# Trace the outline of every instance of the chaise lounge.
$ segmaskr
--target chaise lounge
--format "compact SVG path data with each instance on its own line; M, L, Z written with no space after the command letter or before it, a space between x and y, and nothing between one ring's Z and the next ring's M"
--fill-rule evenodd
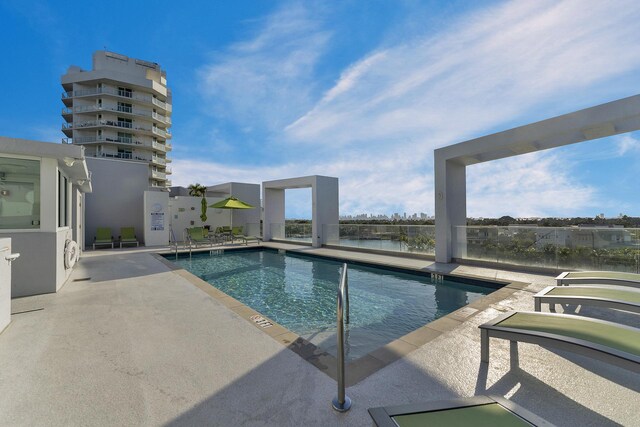
M489 363L489 344L490 338L497 338L509 340L513 349L517 349L517 342L525 342L572 352L600 360L636 372L640 372L640 329L602 320L570 315L551 313L527 312L510 312L480 326L481 332L481 362Z
M104 246L109 245L114 249L114 245L113 236L110 228L106 227L98 227L94 238L93 247L95 251L96 245L100 245Z
M550 286L537 293L534 297L534 301L535 311L540 312L542 303L549 304L550 311L555 311L555 304L569 304L597 306L633 312L640 313L640 289L636 289L620 286Z
M445 426L464 426L487 427L514 426L552 426L552 424L526 410L513 402L498 396L477 396L475 397L386 407L370 408L369 413L377 427Z
M121 249L123 244L135 244L138 248L139 243L135 234L135 227L122 227L120 230L120 234L119 238L120 242L120 247Z
M640 287L640 274L623 272L601 271L580 271L578 272L563 272L556 278L558 286L578 284L606 284L637 287Z
M205 237L204 230L206 230L202 227L191 227L191 228L185 228L186 240L190 244L194 244L197 249L198 245L205 244L212 246L212 241L207 237Z

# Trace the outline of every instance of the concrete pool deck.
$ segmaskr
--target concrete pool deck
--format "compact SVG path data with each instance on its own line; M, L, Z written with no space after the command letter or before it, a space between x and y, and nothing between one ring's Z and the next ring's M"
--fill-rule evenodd
M12 300L12 323L0 336L0 425L275 425L372 425L366 408L487 394L501 395L557 425L640 425L637 403L640 396L640 374L576 355L520 343L520 368L510 369L508 341L491 340L491 364L480 364L480 333L477 326L510 309L533 310L533 294L554 282L553 277L466 266L438 266L441 272L531 283L503 298L498 298L448 331L346 389L354 404L350 411L341 415L331 410L331 399L337 394L335 381L188 280L152 255L157 250L135 249L87 251L65 286L58 293ZM345 251L300 247L307 252L420 269L434 268L432 261ZM588 314L638 325L638 315L591 309ZM293 245L271 244L267 246L293 249Z

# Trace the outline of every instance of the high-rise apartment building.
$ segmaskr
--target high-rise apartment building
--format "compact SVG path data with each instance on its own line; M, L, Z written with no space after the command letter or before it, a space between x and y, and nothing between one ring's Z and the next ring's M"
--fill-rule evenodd
M171 186L168 154L171 150L171 91L167 88L165 71L157 64L106 51L95 51L91 70L84 70L77 66L70 66L61 79L63 89L62 100L65 106L62 111L63 120L62 130L66 137L62 141L85 146L85 156L109 159L121 159L149 163L149 186L165 188Z

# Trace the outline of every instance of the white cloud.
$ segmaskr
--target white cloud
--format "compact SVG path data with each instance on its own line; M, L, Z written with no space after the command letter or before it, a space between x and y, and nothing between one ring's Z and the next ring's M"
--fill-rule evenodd
M636 139L630 134L625 134L618 138L616 142L617 150L617 155L622 156L635 153L636 154L640 154L640 140Z
M292 4L258 23L260 30L254 38L232 45L227 49L214 54L212 63L199 69L200 86L205 95L207 112L219 118L223 117L237 124L264 127L269 130L278 129L314 102L310 94L314 86L313 74L314 68L329 42L331 35L329 31L320 28L320 24L309 11L300 4Z
M477 217L489 217L507 215L515 217L576 216L600 202L595 188L584 183L577 182L569 170L567 160L556 154L544 153L532 153L513 158L475 165L467 168L468 216Z
M271 135L286 148L307 147L272 167L226 168L220 164L200 181L214 182L251 177L255 181L318 173L340 177L341 213L388 213L400 210L433 213L433 149L491 132L510 123L527 122L586 107L624 91L615 85L615 78L640 68L640 26L640 5L634 1L596 2L543 0L533 2L511 1L467 16L438 34L414 38L375 50L344 70L334 85L311 104L314 67L329 42L330 35L299 6L272 16L256 39L235 46L220 56L221 60L203 70L206 92L238 122L270 124ZM598 189L572 179L565 160L542 154L514 158L470 168L468 214L477 216L512 215L568 215L598 203ZM286 49L273 49L279 42L290 43Z

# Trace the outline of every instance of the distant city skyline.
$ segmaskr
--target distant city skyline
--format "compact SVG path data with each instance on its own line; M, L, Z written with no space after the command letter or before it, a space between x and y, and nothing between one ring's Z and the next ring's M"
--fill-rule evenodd
M274 1L200 2L189 6L164 0L152 3L160 11L151 22L132 25L131 19L112 19L108 25L69 26L73 23L102 22L105 10L72 0L63 7L51 0L34 2L9 1L0 3L0 31L5 40L1 78L6 82L0 112L0 135L57 142L63 138L60 78L71 63L90 69L92 52L103 49L162 64L173 92L173 185L187 186L195 181L209 186L228 181L254 182L317 174L340 178L340 213L347 215L434 212L432 149L636 94L640 85L640 3L629 0L587 3L579 0L410 2L401 1L359 2ZM597 212L613 218L620 212L640 216L636 177L640 166L640 133L636 132L469 167L467 212L470 217L591 217ZM287 217L309 217L311 199L305 194L287 193ZM150 2L127 3L127 17L148 16Z

